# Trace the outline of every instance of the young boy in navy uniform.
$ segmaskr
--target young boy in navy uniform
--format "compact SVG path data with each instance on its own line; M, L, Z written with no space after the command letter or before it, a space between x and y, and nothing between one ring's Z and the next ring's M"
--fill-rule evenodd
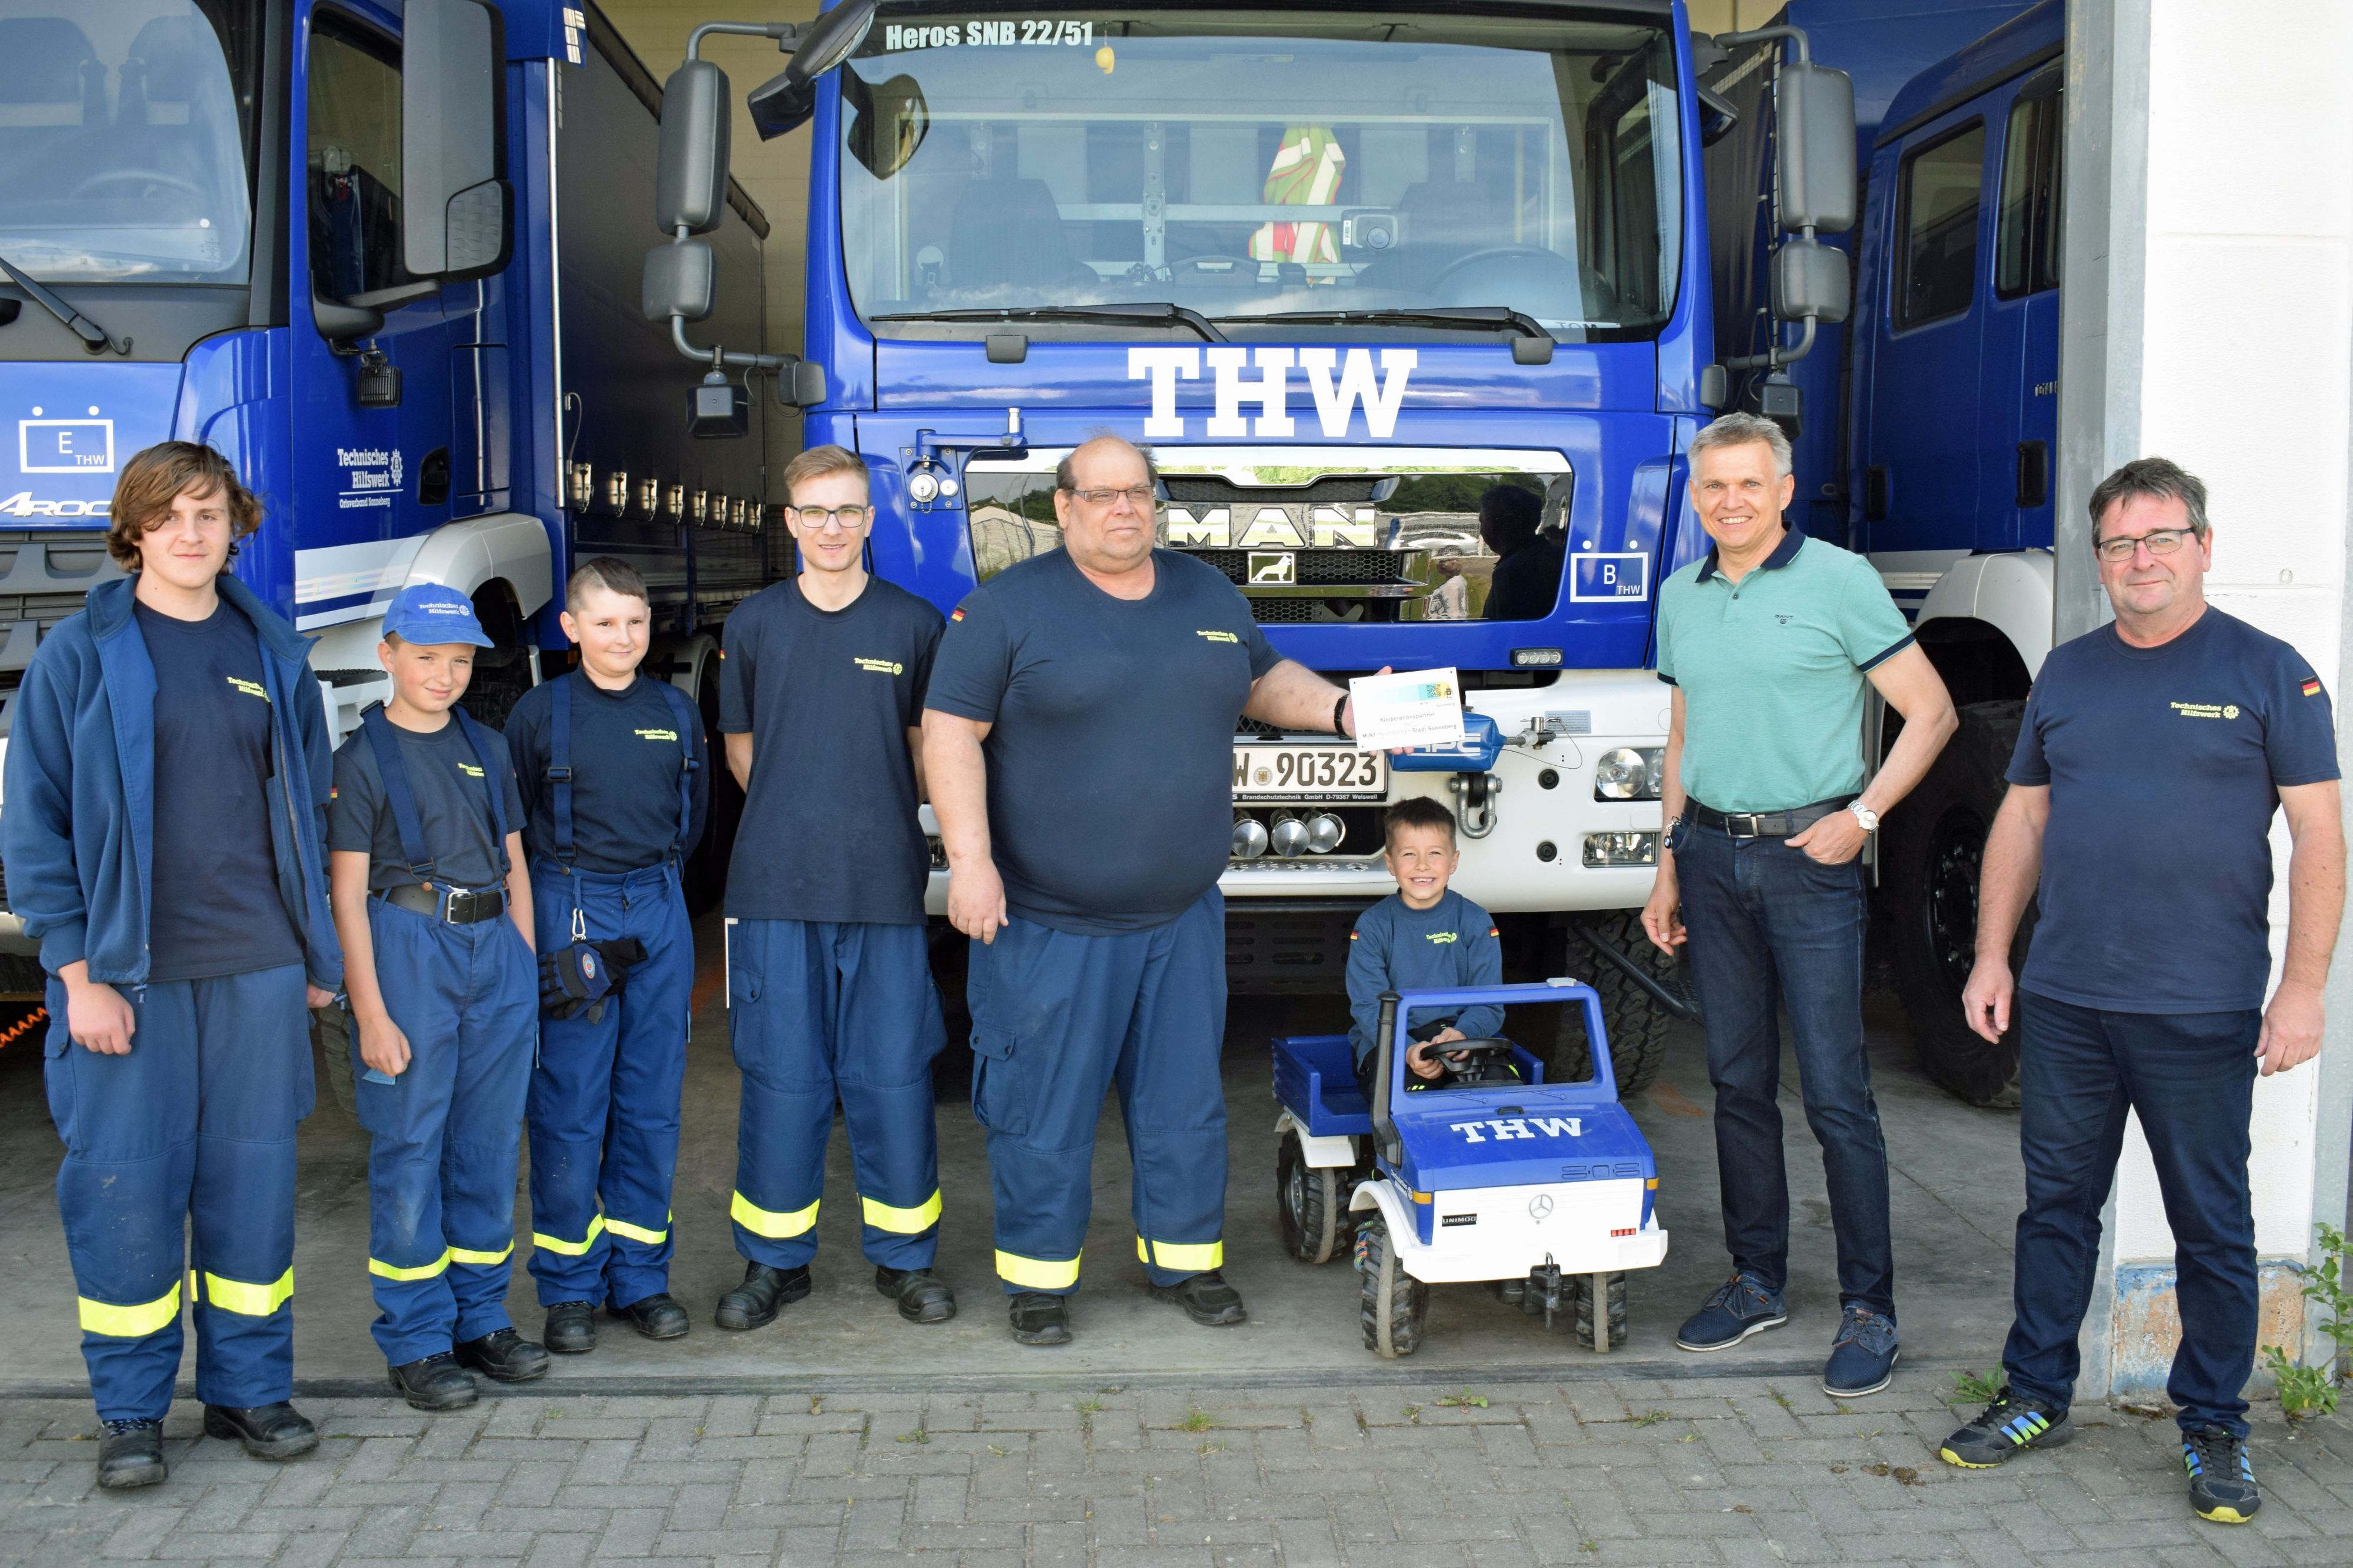
M523 1382L546 1373L547 1352L514 1331L504 1305L511 1272L518 1137L539 1021L532 899L519 829L523 812L504 741L456 706L470 679L474 648L491 647L465 595L437 584L404 588L386 611L379 653L395 692L335 753L329 837L333 907L353 1019L357 1114L373 1139L369 1163L371 1234L368 1267L379 1315L372 1328L397 1390L418 1410L453 1409L473 1403L479 1393L468 1368L501 1382Z
M1459 861L1455 818L1449 807L1429 797L1408 797L1390 806L1385 816L1385 861L1399 889L1363 912L1352 932L1345 978L1352 1016L1351 1039L1359 1083L1371 1104L1377 1060L1379 999L1383 992L1468 988L1502 983L1499 932L1490 913L1448 887ZM1452 1042L1493 1037L1504 1019L1502 1007L1481 1004L1454 1012L1425 1006L1408 1009L1409 1036L1415 1041L1407 1053L1408 1089L1445 1087L1461 1062L1449 1060L1444 1047Z
M806 1297L834 1105L839 1096L850 1140L866 1256L876 1265L875 1286L913 1323L944 1322L955 1311L951 1288L933 1271L941 1209L931 1068L945 1034L928 964L923 895L931 862L917 816L922 789L916 765L923 698L944 617L926 602L865 572L862 554L872 521L866 464L843 447L823 445L800 454L784 472L801 571L740 605L726 620L720 721L730 769L747 792L727 885L731 1038L742 1076L738 1178L730 1207L746 1278L717 1303L718 1326L744 1331L773 1321L781 1307Z
M669 1293L671 1207L694 955L681 867L702 834L708 786L700 716L675 686L638 673L649 645L650 598L641 575L622 560L599 556L576 568L567 587L562 628L579 648L580 667L524 694L505 730L522 791L540 951L574 978L569 990L543 980L541 1047L528 1101L533 1251L528 1262L546 1316L543 1342L551 1352L583 1353L595 1348L594 1308L600 1305L651 1340L687 1334L688 1313Z
M313 1098L307 1006L331 1004L343 966L327 909L322 837L332 751L307 642L227 570L237 540L258 528L262 510L221 455L204 447L174 441L145 449L125 464L113 496L108 552L133 575L93 587L83 608L41 639L13 709L4 816L8 896L48 970L45 1079L51 1112L67 1152L56 1183L78 1294L85 1360L104 1432L97 1451L98 1483L115 1489L164 1480L161 1430L183 1352L182 1277L194 1280L196 1388L208 1436L237 1438L254 1456L285 1459L316 1447L316 1429L290 1405L296 1127Z

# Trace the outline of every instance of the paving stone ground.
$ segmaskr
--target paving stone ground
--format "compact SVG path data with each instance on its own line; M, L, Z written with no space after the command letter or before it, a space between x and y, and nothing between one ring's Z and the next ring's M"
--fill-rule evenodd
M2330 1419L2291 1432L2272 1405L2258 1406L2254 1460L2267 1501L2250 1526L2209 1526L2188 1512L2171 1421L2104 1406L2080 1407L2076 1443L1989 1472L1959 1473L1935 1459L1934 1445L1952 1426L1950 1373L1917 1370L1883 1394L1840 1406L1803 1378L1628 1380L1453 1388L1403 1385L611 1397L509 1394L451 1415L424 1416L388 1398L306 1399L327 1437L311 1457L270 1466L200 1435L200 1410L184 1402L167 1426L170 1481L134 1494L93 1488L94 1422L83 1403L16 1398L0 1406L0 1562L35 1565L132 1562L554 1568L562 1564L832 1565L847 1568L1532 1568L1537 1564L1932 1563L2000 1568L2024 1563L2353 1563L2353 1425Z

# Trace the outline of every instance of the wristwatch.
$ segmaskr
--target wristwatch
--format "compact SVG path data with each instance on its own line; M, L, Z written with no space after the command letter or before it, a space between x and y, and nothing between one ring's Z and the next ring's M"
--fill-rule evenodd
M1878 814L1867 807L1859 799L1850 803L1848 808L1855 816L1866 833L1875 832L1880 825L1880 817Z
M1351 695L1344 692L1335 702L1333 713L1334 734L1345 736L1346 731L1344 726L1344 715Z

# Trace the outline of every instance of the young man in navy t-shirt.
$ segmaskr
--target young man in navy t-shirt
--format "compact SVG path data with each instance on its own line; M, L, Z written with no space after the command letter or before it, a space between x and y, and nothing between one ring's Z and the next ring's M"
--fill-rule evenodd
M2009 1385L1982 1415L1947 1438L1942 1458L1975 1468L2073 1436L2069 1410L2106 1200L2130 1110L2145 1130L2176 1243L2181 1341L2169 1375L2193 1508L2209 1521L2243 1523L2261 1504L2246 1451L2244 1384L2253 1367L2260 1303L2249 1178L2253 1079L2297 1067L2320 1047L2322 993L2344 898L2344 855L2331 705L2317 676L2295 648L2206 604L2202 585L2212 554L2203 484L2164 458L2140 458L2106 478L2090 498L2094 552L2116 621L2052 650L2037 676L2008 775L2011 785L1986 845L1974 967L1963 1001L1972 1028L1999 1043L2014 1005L2021 1017L2020 1080L2027 1202L2017 1230L2014 1323L2003 1355ZM2267 1005L2272 816L2284 806L2294 844L2284 965ZM2008 954L2039 874L2040 913L2024 972L2012 985Z
M839 446L818 446L797 456L783 475L800 573L741 604L726 620L720 721L729 769L747 792L726 888L731 1043L742 1074L738 1173L730 1210L746 1275L716 1306L720 1328L755 1329L808 1294L828 1142L838 1097L849 1135L865 1255L876 1265L875 1286L909 1322L944 1322L956 1310L950 1286L934 1271L941 1209L931 1068L945 1039L939 1001L930 973L923 898L931 860L918 818L917 725L943 617L929 603L865 571L862 557L873 518L866 464Z
M594 1349L596 1306L653 1340L684 1337L689 1314L670 1294L671 1206L695 954L681 868L702 834L709 788L700 716L681 691L638 670L649 647L651 613L647 584L635 568L609 555L585 561L571 575L560 624L579 649L579 667L535 688L516 703L505 730L527 816L522 826L543 968L542 1039L529 1099L533 1253L528 1264L546 1314L543 1342L551 1352L575 1354Z

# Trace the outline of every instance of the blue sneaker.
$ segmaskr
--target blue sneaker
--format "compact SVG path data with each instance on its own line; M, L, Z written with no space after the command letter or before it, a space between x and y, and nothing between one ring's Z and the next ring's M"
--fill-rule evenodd
M1899 1353L1896 1324L1891 1318L1855 1304L1844 1307L1841 1324L1825 1369L1821 1387L1832 1398L1852 1398L1879 1392L1888 1387Z
M2261 1496L2252 1473L2245 1440L2221 1427L2210 1426L2184 1434L2183 1451L2190 1498L2196 1513L2209 1521L2235 1524L2248 1522L2261 1507Z
M1738 1270L1706 1299L1700 1310L1684 1322L1676 1335L1677 1347L1693 1352L1713 1352L1735 1346L1752 1335L1786 1323L1787 1318L1782 1292L1767 1288L1751 1273Z

